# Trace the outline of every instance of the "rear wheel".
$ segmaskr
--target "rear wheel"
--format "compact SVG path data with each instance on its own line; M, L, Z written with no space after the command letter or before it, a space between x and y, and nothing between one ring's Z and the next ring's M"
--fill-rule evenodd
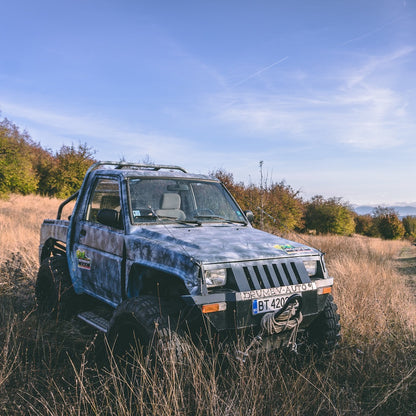
M62 256L46 258L41 264L38 273L35 289L35 294L39 311L42 313L56 313L58 317L64 318L68 318L75 313L77 305L77 296L74 291L70 277L66 257Z
M323 310L308 329L307 331L308 343L319 353L328 353L333 351L338 344L341 337L340 332L341 327L340 324L340 317L337 311L337 306L334 301L332 295L329 295Z

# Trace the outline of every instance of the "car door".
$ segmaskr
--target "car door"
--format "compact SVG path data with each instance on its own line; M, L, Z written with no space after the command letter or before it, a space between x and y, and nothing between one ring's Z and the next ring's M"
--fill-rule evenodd
M114 306L120 303L122 296L122 277L123 261L124 231L121 201L121 191L118 179L103 177L97 177L89 200L80 216L80 220L74 232L73 258L75 259L75 272L82 291L107 302ZM107 225L102 224L98 221L97 216L101 209L116 210L119 220L117 224Z

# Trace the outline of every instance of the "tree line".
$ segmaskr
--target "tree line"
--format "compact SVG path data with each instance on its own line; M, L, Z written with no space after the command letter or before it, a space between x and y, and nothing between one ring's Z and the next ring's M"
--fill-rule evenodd
M4 197L11 193L26 194L36 193L42 195L64 198L75 192L81 185L86 171L93 162L93 151L85 144L67 146L63 145L57 152L42 148L41 144L34 142L26 131L22 131L13 123L5 118L0 123L0 197Z
M255 215L254 225L261 228L276 229L280 231L294 231L303 233L348 235L359 234L371 237L378 237L386 239L398 239L407 238L411 240L416 240L416 217L408 216L401 220L394 209L382 207L376 207L370 215L358 215L349 204L338 197L325 198L321 195L317 195L306 201L300 196L300 192L295 190L283 181L278 183L262 184L260 187L252 184L248 186L241 182L236 182L231 174L221 169L211 173L223 182L231 192L241 207L245 210L251 210Z
M395 239L408 238L416 241L416 217L409 216L400 220L397 213L390 208L378 207L369 215L357 215L350 205L338 197L326 198L318 194L305 202L300 193L284 182L264 182L259 185L236 182L232 173L219 169L210 173L223 182L244 210L251 210L255 215L254 225L263 229L282 231L293 231L305 233L351 235L355 233L371 237L380 237L386 239ZM94 151L85 144L62 146L59 151L53 152L32 140L27 131L22 131L13 123L5 118L0 123L0 197L7 197L10 193L27 194L36 193L42 195L66 198L79 189L88 168L94 161Z

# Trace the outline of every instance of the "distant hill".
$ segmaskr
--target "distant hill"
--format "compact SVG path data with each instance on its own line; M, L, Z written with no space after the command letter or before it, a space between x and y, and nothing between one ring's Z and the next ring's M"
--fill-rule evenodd
M406 216L416 216L416 206L411 205L407 205L405 206L385 206L388 208L394 209L398 214L399 217L402 218ZM354 211L358 214L361 215L371 214L373 211L377 206L363 205L361 206L353 206Z

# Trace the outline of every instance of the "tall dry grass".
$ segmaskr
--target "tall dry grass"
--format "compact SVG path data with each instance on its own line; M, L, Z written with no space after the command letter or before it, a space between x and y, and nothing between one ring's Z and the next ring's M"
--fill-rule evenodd
M323 363L312 356L307 359L294 359L281 352L255 356L242 365L234 360L224 360L217 354L212 355L191 345L186 351L184 363L177 365L168 357L164 357L161 365L155 368L154 363L137 357L132 368L110 359L110 365L104 368L96 367L94 350L103 341L93 330L74 319L70 322L57 322L38 317L34 307L33 285L36 274L40 223L45 218L54 218L60 201L31 196L26 197L12 196L9 201L0 201L0 415L78 415L82 414L111 415L394 415L416 415L416 409L416 314L415 299L405 282L416 274L416 252L407 242L392 242L358 237L308 236L309 243L325 252L329 271L335 278L334 295L341 317L343 339L338 350Z
M33 284L36 276L38 263L38 251L40 236L40 227L44 218L56 218L58 207L62 201L54 198L46 198L34 195L24 196L12 195L7 199L0 199L0 294L7 292L19 296L21 302L17 305L20 309L21 306L28 307L33 297ZM71 213L66 209L62 218L66 218Z
M408 289L406 285L406 278L399 273L398 266L402 253L409 248L409 243L401 241L389 241L359 236L352 238L333 237L316 237L316 242L322 251L327 252L328 265L331 275L335 276L335 295L343 317L344 333L345 340L352 342L358 339L369 342L376 334L379 339L383 337L399 337L407 334L411 339L415 339L416 329L416 311L413 294Z

